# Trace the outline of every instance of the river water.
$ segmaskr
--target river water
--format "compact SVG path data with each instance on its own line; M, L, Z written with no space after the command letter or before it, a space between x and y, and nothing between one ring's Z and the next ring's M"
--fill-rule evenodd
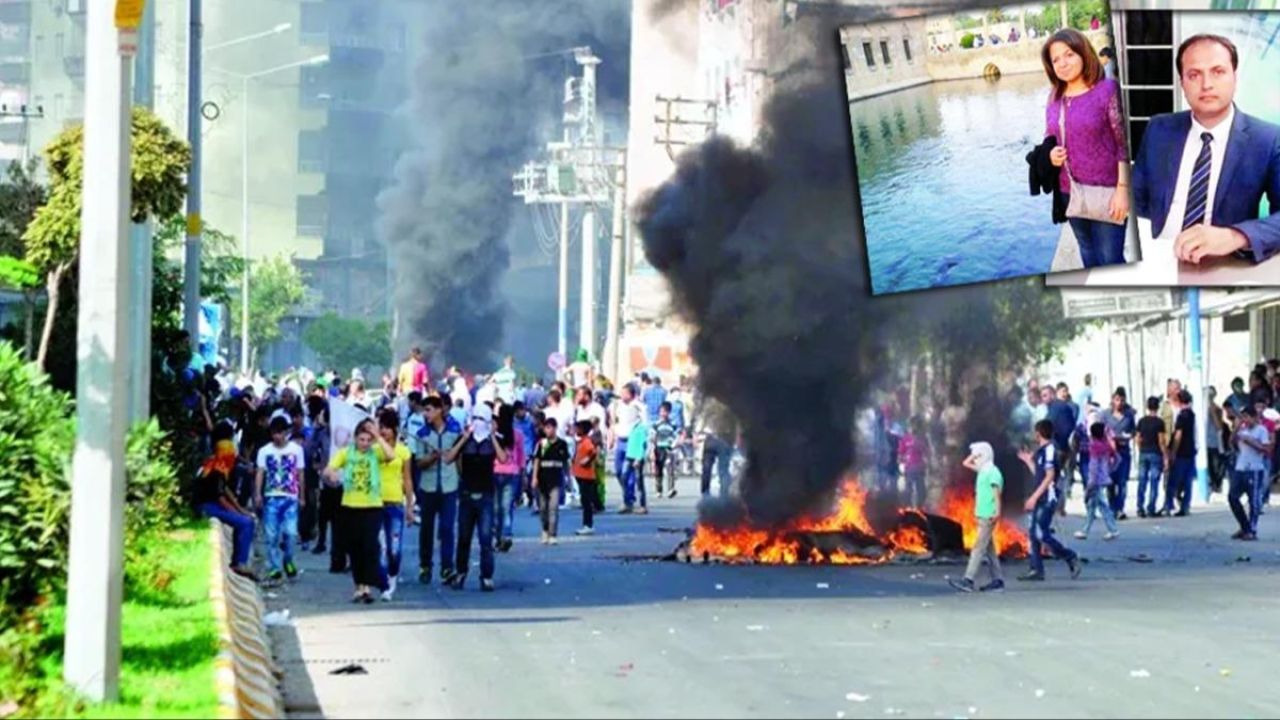
M1052 223L1050 195L1030 196L1025 155L1043 139L1045 104L1049 88L1043 73L1009 76L993 81L978 79L933 83L852 103L850 109L873 292L881 294L1044 273L1049 271L1062 227Z

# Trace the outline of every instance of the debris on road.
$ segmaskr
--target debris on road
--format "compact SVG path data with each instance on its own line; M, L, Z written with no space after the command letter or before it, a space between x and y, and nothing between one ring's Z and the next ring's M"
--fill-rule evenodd
M868 701L872 697L868 695L863 695L853 692L851 692L846 695L846 700L853 702L862 703Z
M329 673L331 675L366 675L369 673L361 664L353 663L334 670Z
M1038 699L1045 697L1045 689L1035 689L1035 697Z
M1142 563L1151 563L1155 560L1153 558L1145 553L1139 553L1139 554L1132 556L1128 558L1131 562Z
M279 626L288 626L292 624L290 617L290 612L287 608L279 611L275 611L267 614L263 617L263 624L268 627Z
M1145 669L1138 669L1136 670L1131 670L1129 674L1131 678L1150 678L1151 674Z
M723 591L724 589L724 585L719 583L715 584L715 589L718 591Z
M1232 673L1231 668L1221 668L1218 673L1223 677L1230 677Z
M745 628L749 631L754 632L759 632L765 629L765 625L750 625Z
M900 709L892 707L887 707L884 712L885 715L894 716L899 716L905 714L905 710Z
M1005 653L1006 657L1017 657L1021 654L1015 650L1007 650Z
M824 582L820 582L816 584L816 588L819 589L829 589L830 585Z
M544 580L544 584L546 585L550 585L552 582L550 578L545 578Z

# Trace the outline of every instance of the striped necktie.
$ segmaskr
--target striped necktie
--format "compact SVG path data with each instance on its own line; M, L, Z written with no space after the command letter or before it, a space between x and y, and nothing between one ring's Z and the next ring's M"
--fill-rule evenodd
M1205 217L1212 161L1212 134L1208 131L1200 133L1203 144L1202 149L1194 164L1188 192L1183 224L1183 230L1204 221Z

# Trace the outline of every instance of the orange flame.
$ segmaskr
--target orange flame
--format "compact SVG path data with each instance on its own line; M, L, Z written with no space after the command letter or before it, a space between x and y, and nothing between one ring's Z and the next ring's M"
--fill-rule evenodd
M688 547L694 557L709 555L727 562L750 562L764 564L828 563L846 565L888 562L897 553L924 554L930 551L925 515L918 509L899 510L901 520L896 528L884 535L875 532L866 516L867 491L852 477L844 481L832 512L821 518L801 518L777 530L763 530L747 526L724 529L698 524ZM870 557L838 548L825 554L800 542L796 535L804 533L835 533L855 532L878 539L884 550L873 548ZM945 494L939 513L961 524L965 549L971 549L977 537L978 528L972 495L959 491ZM1002 519L995 532L998 552L1027 551L1027 536L1020 526Z

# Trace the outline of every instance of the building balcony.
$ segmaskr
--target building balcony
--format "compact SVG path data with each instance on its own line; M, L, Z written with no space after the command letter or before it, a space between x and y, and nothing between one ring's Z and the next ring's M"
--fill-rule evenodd
M84 73L85 57L82 53L75 55L68 55L63 57L63 65L66 75L74 79L83 79Z

